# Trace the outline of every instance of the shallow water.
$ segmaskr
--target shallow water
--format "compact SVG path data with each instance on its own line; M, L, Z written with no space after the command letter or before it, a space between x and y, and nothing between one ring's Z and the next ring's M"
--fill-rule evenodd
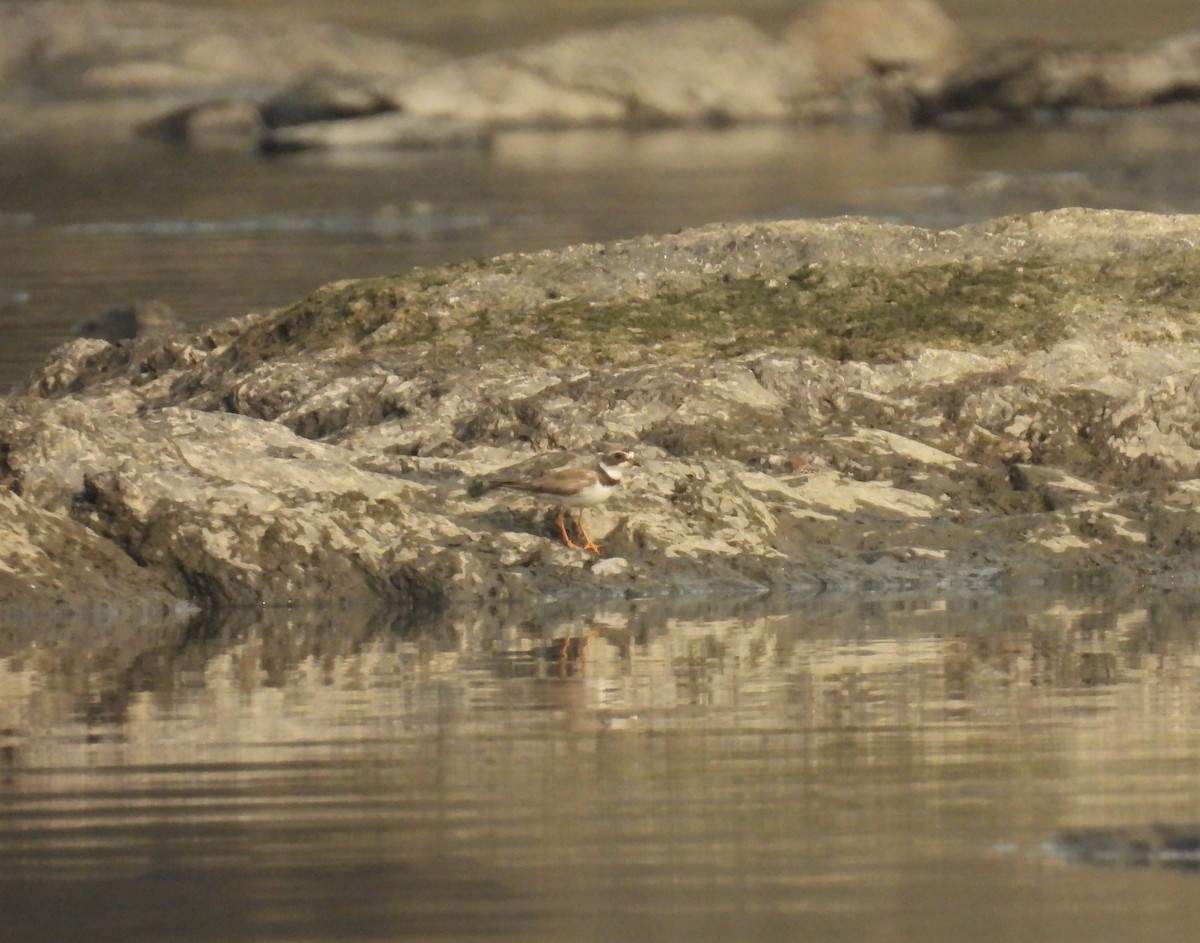
M11 647L0 662L0 885L9 940L542 940L1115 941L1191 939L1200 927L1194 873L1074 866L1045 857L1039 844L1065 827L1200 819L1200 697L1197 599L1177 596L1080 597L1023 595L860 600L831 597L680 610L648 603L562 617L498 615L416 627L354 613L244 613L221 625L75 635L70 646Z

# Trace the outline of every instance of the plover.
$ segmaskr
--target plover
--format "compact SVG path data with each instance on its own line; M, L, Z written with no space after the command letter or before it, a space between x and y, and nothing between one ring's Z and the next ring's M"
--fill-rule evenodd
M494 480L486 484L484 491L500 488L505 488L525 492L559 505L557 522L563 542L571 549L581 549L601 556L601 549L588 534L583 524L583 509L601 504L619 487L624 470L640 464L631 452L618 450L605 453L593 467L569 467L553 471L537 477ZM567 532L565 519L569 509L575 509L578 530L584 541L583 546L573 542Z

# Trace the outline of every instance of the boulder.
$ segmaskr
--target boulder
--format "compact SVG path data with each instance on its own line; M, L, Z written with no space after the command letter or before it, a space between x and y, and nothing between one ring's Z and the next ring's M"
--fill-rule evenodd
M715 14L667 15L578 32L523 47L455 59L414 44L296 19L182 7L148 0L31 0L0 5L0 118L11 131L127 134L130 128L176 141L254 142L261 126L267 128L264 151L301 147L414 146L478 143L486 129L620 125L635 128L681 125L719 127L734 123L840 120L954 128L1069 117L1079 112L1154 107L1200 97L1200 32L1183 33L1138 48L1059 46L1021 37L992 49L976 50L934 0L828 0L795 19L780 37L766 35L744 17ZM463 122L452 131L379 116L400 111L416 121Z
M544 44L446 63L394 87L393 97L407 113L422 115L453 116L496 126L720 124L751 121L778 121L794 116L798 103L822 92L812 61L804 54L766 36L746 20L735 16L689 15L662 17L572 34Z
M950 72L962 64L968 53L968 42L962 31L933 0L828 0L795 19L784 35L788 41L810 52L823 79L834 90L856 81L899 75L907 81L927 81Z

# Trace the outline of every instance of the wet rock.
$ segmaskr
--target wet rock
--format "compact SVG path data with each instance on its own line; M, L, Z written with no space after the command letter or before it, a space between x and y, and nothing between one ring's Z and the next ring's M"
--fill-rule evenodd
M462 264L390 278L335 283L280 311L225 322L194 334L119 344L83 339L61 348L0 413L0 446L8 479L31 507L86 527L124 553L171 594L225 604L365 596L403 606L585 594L624 596L831 586L921 586L1019 580L1187 581L1200 561L1200 372L1200 266L1191 250L1200 228L1192 217L1072 210L1003 219L941 232L849 219L728 226ZM554 537L553 508L507 493L474 494L470 485L527 460L581 460L609 446L636 446L644 465L587 523L608 554L605 561L565 549Z
M81 337L99 339L110 343L141 337L149 337L174 333L183 330L185 326L168 304L157 300L150 300L111 308L74 326L73 331Z
M487 147L492 136L488 129L474 122L448 117L434 117L395 113L386 113L361 118L314 122L274 128L265 132L259 139L259 148L268 153L318 149L383 148L417 150L434 148Z
M357 471L343 450L304 441L281 426L223 413L164 412L148 425L130 415L128 401L110 399L74 404L53 418L30 404L15 410L7 429L14 442L36 438L41 461L20 463L22 488L27 499L69 513L141 565L167 577L166 587L175 595L221 604L245 604L268 600L308 603L336 597L414 601L421 580L393 581L415 549L403 539L410 510L404 481Z
M326 76L315 76L306 78L284 89L264 102L260 109L263 125L269 129L318 122L370 116L396 109L395 105L375 89L353 80Z

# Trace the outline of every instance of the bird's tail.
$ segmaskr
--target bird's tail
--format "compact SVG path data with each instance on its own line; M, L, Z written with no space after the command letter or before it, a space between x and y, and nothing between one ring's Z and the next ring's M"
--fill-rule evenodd
M527 483L519 480L495 479L480 479L472 482L467 491L468 496L472 498L478 498L491 491L502 488L509 488L526 491L534 490Z

